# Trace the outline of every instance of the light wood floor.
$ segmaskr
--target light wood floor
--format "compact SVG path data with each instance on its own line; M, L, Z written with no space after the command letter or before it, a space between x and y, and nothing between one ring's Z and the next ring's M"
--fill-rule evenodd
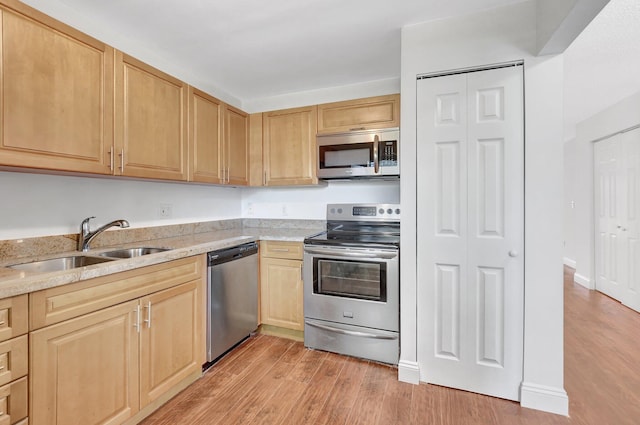
M591 425L640 425L640 315L601 294L587 290L573 283L571 269L565 269L565 386L570 398L570 418L545 413L523 408L513 402L426 384L414 385L398 382L396 368L328 353L305 349L301 343L261 334L249 340L210 369L205 376L144 421L143 425L176 424L365 424L493 425L554 425L568 424Z

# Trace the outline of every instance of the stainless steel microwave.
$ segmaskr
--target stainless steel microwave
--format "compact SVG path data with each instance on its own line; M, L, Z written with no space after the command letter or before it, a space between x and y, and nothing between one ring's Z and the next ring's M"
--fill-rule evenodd
M379 130L369 130L317 136L317 176L321 179L344 179L382 177L394 178L399 176L399 128L394 128Z

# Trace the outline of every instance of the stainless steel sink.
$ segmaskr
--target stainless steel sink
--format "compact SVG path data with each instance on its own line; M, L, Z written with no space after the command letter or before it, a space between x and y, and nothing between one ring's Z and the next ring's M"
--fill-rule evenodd
M80 255L76 256L71 256L38 261L17 264L6 266L10 268L32 272L50 272L67 270L106 262L113 261L113 259Z
M105 257L121 259L137 257L146 255L151 254L163 252L170 250L169 248L163 248L141 247L135 247L137 248L121 249L115 250L94 254L103 257Z

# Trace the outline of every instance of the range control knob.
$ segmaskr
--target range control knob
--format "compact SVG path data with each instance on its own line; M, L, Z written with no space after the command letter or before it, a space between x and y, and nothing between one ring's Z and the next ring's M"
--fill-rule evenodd
M336 210L335 212L335 208L331 208L330 211L331 214L335 214Z
M393 212L393 211L390 207L388 210L387 208L387 213L390 214L394 213Z
M396 210L395 208L395 213L398 214L400 214L400 210L398 207Z
M384 209L381 208L378 210L379 214L384 214L385 210L384 212Z
M344 213L343 212L342 208L338 208L337 212L340 214Z

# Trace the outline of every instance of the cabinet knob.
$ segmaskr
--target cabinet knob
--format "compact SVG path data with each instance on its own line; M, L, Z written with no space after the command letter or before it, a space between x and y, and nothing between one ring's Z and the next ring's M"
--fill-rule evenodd
M518 251L514 250L510 250L508 254L510 257L514 258L518 256Z

